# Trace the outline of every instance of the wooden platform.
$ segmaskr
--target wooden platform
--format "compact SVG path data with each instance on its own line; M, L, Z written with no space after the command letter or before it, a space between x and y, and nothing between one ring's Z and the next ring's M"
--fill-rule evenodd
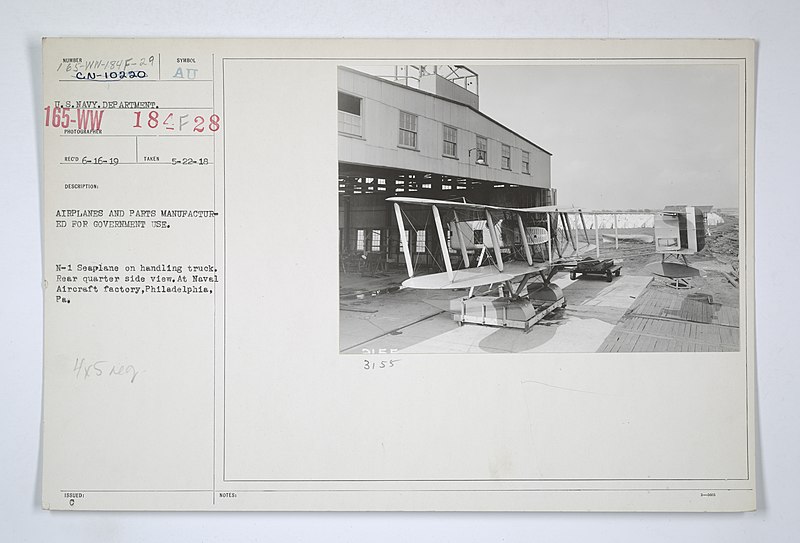
M675 290L654 281L636 300L601 346L598 352L714 352L739 350L739 308L724 304L701 292Z

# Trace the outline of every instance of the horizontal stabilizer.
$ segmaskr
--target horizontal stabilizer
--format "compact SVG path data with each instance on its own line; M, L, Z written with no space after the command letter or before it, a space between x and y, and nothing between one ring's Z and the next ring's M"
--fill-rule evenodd
M682 279L700 276L700 271L696 268L687 265L671 262L656 262L647 265L646 269L652 273L659 276L671 279Z

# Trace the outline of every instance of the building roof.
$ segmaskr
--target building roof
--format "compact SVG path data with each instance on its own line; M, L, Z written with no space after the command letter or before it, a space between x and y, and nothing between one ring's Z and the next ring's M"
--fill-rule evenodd
M550 152L513 130L477 109L458 101L432 93L389 80L385 78L370 74L344 66L339 66L339 69L343 70L392 85L400 87L408 90L414 92L429 96L461 106L474 112L495 124L510 132L529 144L551 156Z

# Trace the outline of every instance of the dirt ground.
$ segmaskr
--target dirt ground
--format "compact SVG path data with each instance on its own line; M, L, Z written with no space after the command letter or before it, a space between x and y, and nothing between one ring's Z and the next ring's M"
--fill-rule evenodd
M738 286L739 274L739 219L735 214L716 211L726 222L708 228L705 247L696 254L687 256L688 264L701 270L701 276L691 280L692 292L708 294L718 301L738 308L739 292ZM601 243L601 257L614 259L621 262L623 266L622 273L630 275L651 275L646 267L649 263L661 261L661 256L656 253L653 243L628 240L619 242L619 249L615 249L613 242ZM653 228L619 230L619 234L653 234ZM599 232L613 234L613 230L601 230ZM588 231L592 242L593 231Z
M700 261L714 261L719 265L714 267L716 271L723 271L738 279L739 255L739 236L738 217L732 214L716 212L726 221L722 224L708 227L708 233L705 247L695 255L688 256L689 263ZM618 251L615 247L613 242L605 242L601 241L601 257L606 258L612 258L622 260L629 273L638 273L650 262L660 260L660 256L656 254L654 244L640 241L628 240L620 241ZM644 234L653 236L653 228L639 228L637 229L620 229L619 234ZM600 234L614 234L613 229L601 229ZM593 237L593 230L588 230L590 242L594 243Z
M724 218L725 223L710 227L710 235L706 241L706 246L700 255L707 254L722 264L730 266L730 273L737 282L739 278L739 217L735 215L717 212Z

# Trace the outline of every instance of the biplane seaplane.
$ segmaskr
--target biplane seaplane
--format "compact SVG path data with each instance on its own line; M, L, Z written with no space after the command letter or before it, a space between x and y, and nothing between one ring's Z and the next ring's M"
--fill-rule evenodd
M442 290L468 290L468 295L450 301L450 310L458 324L471 323L528 330L547 315L567 305L562 290L553 280L557 272L570 269L572 280L583 265L609 264L603 270L610 281L612 271L619 276L619 268L612 260L600 261L599 242L591 245L582 209L553 206L518 208L410 197L391 197L386 200L393 203L404 258L409 278L402 283L403 288ZM703 249L705 232L705 209L698 207L666 208L655 214L655 251L662 254L662 261L650 270L655 274L685 283L686 279L700 273L686 263L686 255ZM424 275L415 275L406 227L407 216L402 206L419 206L431 208L445 271ZM461 258L455 267L450 257L451 246ZM598 252L597 260L583 256L594 249ZM668 262L667 256L682 258L683 264ZM583 230L585 244L580 242L579 229ZM482 289L481 295L475 295L476 289Z
M408 197L389 197L388 201L393 202L400 236L401 245L409 277L402 285L406 288L423 289L469 289L467 296L451 301L450 309L459 324L469 323L518 328L526 330L550 313L566 305L562 289L552 281L555 274L576 260L579 255L591 249L581 210L549 206L526 208L516 208ZM413 266L402 205L431 207L445 268L444 272L417 276ZM451 247L460 253L460 267L455 269L449 257L448 232ZM497 286L497 295L474 295L475 288ZM581 245L578 239L578 221L583 229L587 244ZM445 232L444 220L449 222ZM475 254L480 246L480 255Z

